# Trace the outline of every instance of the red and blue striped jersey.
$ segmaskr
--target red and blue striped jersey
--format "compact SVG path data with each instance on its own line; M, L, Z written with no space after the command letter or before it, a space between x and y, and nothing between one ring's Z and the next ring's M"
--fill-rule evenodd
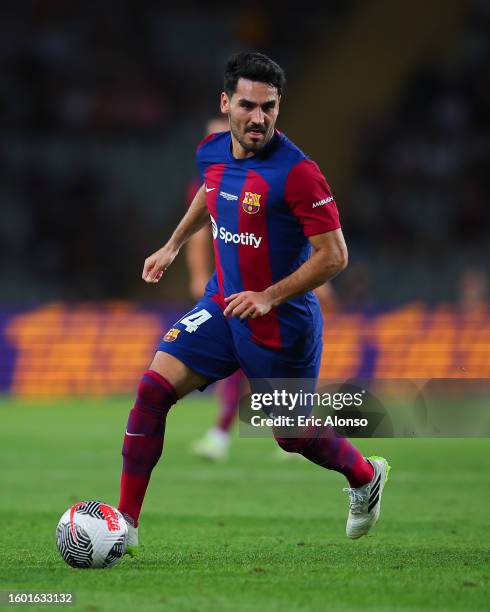
M202 180L205 185L207 204L211 218L214 246L216 271L207 286L206 294L224 308L224 297L246 290L262 291L295 271L311 256L311 247L308 237L338 229L340 225L337 207L328 184L318 166L283 134L276 130L271 140L261 152L249 158L237 159L232 156L230 132L222 132L208 136L198 147L196 156ZM310 292L283 303L265 316L252 320L242 321L234 317L230 319L230 324L239 327L257 343L275 349L293 348L313 334L321 334L321 319L317 298Z

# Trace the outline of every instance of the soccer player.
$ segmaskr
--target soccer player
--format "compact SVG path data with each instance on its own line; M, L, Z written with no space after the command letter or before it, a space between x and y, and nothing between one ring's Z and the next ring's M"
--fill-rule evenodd
M216 391L218 395L220 408L214 426L207 430L204 435L193 443L192 448L193 453L202 458L213 461L225 460L228 455L230 444L230 431L237 415L240 397L245 388L242 370L237 370L233 375L219 382ZM204 295L207 283L214 267L214 260L212 252L212 237L210 225L204 227L191 236L186 245L186 257L189 273L189 290L192 297L197 301ZM323 312L327 312L334 300L334 292L327 282L314 290ZM227 116L211 118L206 124L205 136L229 130L229 122ZM201 186L200 180L196 178L190 181L186 191L187 206L190 206L197 192ZM283 460L294 457L303 458L299 455L288 453L277 447L277 458Z
M347 250L340 226L337 208L329 187L317 165L275 127L285 80L282 68L261 53L239 53L228 60L220 102L221 112L229 116L230 131L213 134L200 143L196 153L202 184L191 205L166 244L144 261L143 278L147 283L157 283L189 237L211 221L214 244L216 270L197 305L167 332L139 385L135 404L130 413L123 445L123 466L119 509L130 523L129 554L137 551L139 517L150 476L162 453L166 416L172 405L189 393L232 374L240 367L249 379L317 379L322 351L322 323L319 305L311 291L337 274L347 266ZM365 458L346 438L337 437L332 429L311 426L306 435L275 438L284 450L298 453L319 466L342 473L348 479L350 500L346 532L351 539L365 535L378 520L383 489L390 469L385 459L378 457Z

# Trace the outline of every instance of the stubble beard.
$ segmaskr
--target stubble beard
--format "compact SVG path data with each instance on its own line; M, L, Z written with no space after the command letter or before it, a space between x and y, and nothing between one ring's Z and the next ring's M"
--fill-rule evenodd
M238 142L243 149L247 152L256 153L260 151L267 145L271 138L273 132L273 128L265 131L263 142L249 143L245 142L244 138L247 133L242 134L232 120L230 118L230 129L234 137Z

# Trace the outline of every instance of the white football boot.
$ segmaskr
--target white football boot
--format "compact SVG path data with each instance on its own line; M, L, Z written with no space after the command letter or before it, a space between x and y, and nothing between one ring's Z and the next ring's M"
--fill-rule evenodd
M346 528L346 533L349 538L353 539L357 539L368 533L371 528L375 525L379 518L381 505L381 499L384 487L388 479L391 467L383 457L376 456L372 456L367 459L374 468L374 475L372 480L364 486L357 488L344 488L343 491L348 492L350 497L349 511Z
M129 515L123 514L124 517L128 526L128 533L127 544L125 554L134 557L139 553L140 547L139 549L138 527L133 527L133 521Z
M192 452L199 457L212 461L223 461L228 457L230 442L230 437L228 433L216 428L208 430L204 436L193 444L192 448Z

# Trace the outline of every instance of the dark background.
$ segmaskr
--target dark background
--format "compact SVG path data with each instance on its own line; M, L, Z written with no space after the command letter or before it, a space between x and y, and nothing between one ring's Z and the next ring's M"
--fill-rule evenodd
M62 0L39 0L31 2L2 2L0 25L0 104L0 300L1 304L38 303L53 300L139 299L144 300L188 300L185 259L181 256L158 287L148 287L140 280L143 259L164 242L183 213L186 186L195 174L193 155L207 119L217 114L223 69L228 55L239 50L263 50L284 67L289 80L277 126L319 163L336 195L350 252L350 266L334 284L340 299L346 306L378 305L423 300L430 304L460 299L467 287L484 295L490 254L489 161L490 137L490 2L474 0L420 3L361 1L212 3L188 2L171 5L155 1L69 3Z

